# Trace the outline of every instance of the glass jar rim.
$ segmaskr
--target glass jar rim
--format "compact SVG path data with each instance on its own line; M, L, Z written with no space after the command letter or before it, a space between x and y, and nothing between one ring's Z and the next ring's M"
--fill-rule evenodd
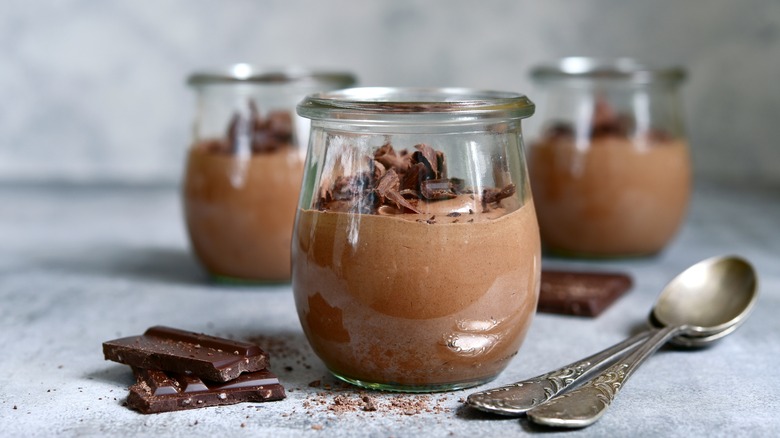
M297 106L298 114L309 119L369 120L403 120L418 119L421 115L440 116L449 120L517 119L529 117L535 110L535 104L522 93L450 87L438 88L394 87L356 87L311 94L305 97Z
M246 63L237 63L222 68L208 69L196 71L189 75L186 82L191 86L200 86L216 84L235 83L277 84L296 83L328 83L333 84L337 87L344 87L352 85L356 82L355 76L348 72L316 70L298 67L265 68Z
M531 69L531 78L538 80L574 78L627 80L634 83L645 84L656 82L679 82L685 79L686 73L684 68L679 66L657 66L645 63L635 58L626 57L610 58L586 57L582 56L563 57L552 63L540 65Z

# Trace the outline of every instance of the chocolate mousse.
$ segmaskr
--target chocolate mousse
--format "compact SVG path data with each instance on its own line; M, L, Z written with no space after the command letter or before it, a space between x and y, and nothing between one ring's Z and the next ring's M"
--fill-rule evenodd
M263 118L254 104L250 102L250 117L235 114L224 138L202 140L194 145L189 153L184 181L184 209L188 231L194 252L206 269L217 278L257 281L288 281L290 277L290 241L303 171L304 155L294 143L292 115L286 111L270 112Z
M582 256L628 256L649 255L660 251L673 236L683 222L690 196L691 178L689 151L685 140L660 130L637 131L631 118L617 113L601 101L596 107L590 132L576 133L571 124L555 123L529 150L529 168L543 244L553 252Z
M387 143L366 159L364 171L351 175L332 175L324 179L311 208L299 210L293 242L293 286L300 320L313 349L335 375L352 382L383 389L425 390L467 387L490 379L503 369L517 352L536 310L540 273L540 243L533 202L525 192L526 182L506 183L499 187L467 187L462 179L448 177L444 155L425 144L397 152Z

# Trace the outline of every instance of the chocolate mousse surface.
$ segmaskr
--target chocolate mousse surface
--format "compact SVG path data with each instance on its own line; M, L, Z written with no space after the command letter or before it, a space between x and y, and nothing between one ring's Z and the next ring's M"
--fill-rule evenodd
M631 256L652 254L660 251L674 235L683 221L689 200L692 180L688 144L684 139L658 129L637 132L632 119L616 112L603 104L597 104L589 134L580 139L571 125L555 122L529 150L529 171L543 243L552 251L587 256Z
M465 384L483 381L499 373L517 352L535 312L539 292L540 246L533 201L523 199L514 182L487 188L466 187L463 180L448 177L445 156L426 144L415 145L414 150L396 150L388 143L368 157L364 172L349 176L335 175L324 179L311 209L300 209L293 241L293 286L301 323L316 353L336 375L352 381L385 384L405 388Z
M224 138L203 140L193 146L188 157L184 182L184 208L188 231L195 254L208 271L219 277L265 281L287 281L290 277L290 240L303 171L304 155L294 143L291 113L284 111L272 111L262 118L255 105L251 102L249 118L236 115L232 118Z

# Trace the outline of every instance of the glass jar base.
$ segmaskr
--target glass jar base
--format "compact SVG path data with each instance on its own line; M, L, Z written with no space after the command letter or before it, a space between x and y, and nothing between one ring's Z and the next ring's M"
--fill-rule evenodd
M464 381L449 383L433 384L409 385L390 383L376 383L352 378L344 376L330 370L332 375L341 380L352 385L371 390L395 392L412 393L421 393L444 392L465 389L481 385L492 381L496 376L475 380Z

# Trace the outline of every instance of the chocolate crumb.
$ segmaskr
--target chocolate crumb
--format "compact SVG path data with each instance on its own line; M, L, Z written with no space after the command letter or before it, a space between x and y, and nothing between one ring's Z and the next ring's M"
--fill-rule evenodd
M362 400L366 404L362 407L364 411L376 411L377 407L373 399L374 398L372 398L368 396L364 396Z
M319 387L321 385L321 381L319 380L314 380L307 385L310 387Z
M461 215L461 213L457 212L451 212L446 215L449 217L460 217Z
M323 426L319 424L316 424L311 426L311 428L314 430L323 430Z

